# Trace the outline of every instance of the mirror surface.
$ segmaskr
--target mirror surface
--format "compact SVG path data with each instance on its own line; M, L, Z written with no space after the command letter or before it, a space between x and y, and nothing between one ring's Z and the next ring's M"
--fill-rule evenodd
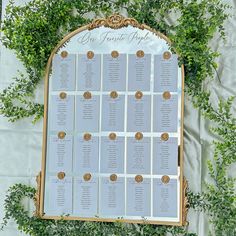
M171 52L167 41L148 29L140 29L130 25L116 30L103 26L90 30L86 29L77 33L68 39L53 56L50 66L52 70L48 78L48 92L45 148L44 189L44 204L43 208L44 218L54 217L68 214L72 217L84 218L103 219L111 221L120 217L125 220L133 222L139 222L145 219L153 223L167 222L168 224L181 222L182 191L181 186L182 174L180 152L182 148L182 89L182 69L177 64L177 55L171 53L169 64L165 62L164 53ZM113 51L118 52L119 68L127 68L123 72L125 76L125 89L114 89L118 94L118 102L123 99L124 113L118 118L124 121L124 129L109 130L110 120L102 121L103 112L108 109L116 109L114 103L110 102L106 109L104 101L109 98L112 91L105 80L111 77L110 73L105 74L105 68L112 69L112 73L118 73L114 64L109 64L110 58L106 59L109 67L105 67L105 58L110 56ZM142 109L145 123L145 111L149 112L150 129L142 131L143 139L151 147L141 146L131 140L139 130L135 130L131 124L134 120L132 115L141 113L138 109ZM155 89L155 73L164 73L168 78L176 74L176 88L170 85L173 90L159 91ZM146 71L149 75L148 82L148 89L142 88L136 90L128 79L133 74L140 75ZM131 161L141 162L142 157L137 161L137 154L146 155L149 149L150 155L150 160L145 160L141 169L148 165L149 171L134 172L135 167L130 167L129 155L136 155ZM137 91L141 91L143 97L151 99L140 105L134 104L134 112L129 112L129 96L135 96ZM93 103L86 106L94 106L99 115L91 118L95 113L87 114L84 107L80 109L81 99L85 99L85 93ZM105 142L101 137L110 137L111 132L116 134L116 148L103 153L100 146L104 145L111 148L110 143ZM105 160L112 161L113 165L123 165L119 171L111 173L104 171L104 153L109 156ZM155 107L158 103L156 96L163 100L164 92L170 92L170 98L166 98L166 105L162 107L164 115L159 113L155 116ZM101 82L95 81L80 84L79 75L94 78L96 73L101 74ZM144 52L145 61L150 59L150 64L142 64L137 67L137 51ZM92 126L83 129L86 125L82 119L77 118L84 112L88 119L93 119ZM124 150L123 161L114 163L114 154L118 150ZM158 127L156 120L165 124L169 122L170 129L165 131ZM161 145L162 133L168 133L167 145ZM158 161L154 158L163 151L165 157ZM95 68L88 62L90 54L97 68ZM166 167L168 173L161 172L159 165ZM74 84L67 80L73 73L74 77ZM128 150L131 145L135 146L133 152ZM171 129L172 124L176 124L176 131ZM92 127L98 121L98 130ZM99 155L97 161L91 158L95 155ZM89 145L83 143L87 140L93 144ZM120 200L119 195L124 193L124 197ZM150 103L150 110L144 109ZM169 86L160 82L164 88ZM67 74L63 81L63 73ZM88 58L83 60L80 55ZM172 113L177 113L176 119ZM133 63L130 63L133 54ZM109 200L110 207L106 205ZM61 99L64 103L60 106ZM140 177L142 181L136 181ZM113 205L115 211L111 211ZM61 69L60 73L55 71ZM61 62L65 60L65 65ZM174 109L172 104L176 104ZM173 159L168 159L171 155Z

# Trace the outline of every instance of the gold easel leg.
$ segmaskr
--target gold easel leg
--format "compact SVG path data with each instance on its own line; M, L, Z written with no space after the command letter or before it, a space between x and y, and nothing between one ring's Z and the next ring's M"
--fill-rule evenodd
M35 216L39 217L40 215L40 199L41 183L41 172L39 172L39 173L36 177L37 186L37 190L35 194L34 199L35 208L36 208L34 212L34 216Z

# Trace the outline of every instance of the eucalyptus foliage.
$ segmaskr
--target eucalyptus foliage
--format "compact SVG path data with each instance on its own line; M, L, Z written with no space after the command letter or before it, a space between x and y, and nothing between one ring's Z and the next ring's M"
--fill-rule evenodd
M173 42L172 46L180 54L180 64L185 63L185 86L186 93L205 118L210 120L212 124L211 131L219 137L214 142L214 160L208 159L208 168L212 183L205 183L205 191L201 193L195 193L189 190L188 195L191 207L197 210L204 211L209 217L212 227L212 235L221 235L231 236L236 235L235 227L236 221L236 208L235 179L227 171L236 163L236 120L230 111L234 100L233 96L225 101L221 99L217 109L212 105L210 91L204 89L203 83L207 79L214 79L217 68L215 60L220 54L211 49L209 43L217 32L224 40L224 21L230 16L226 13L230 7L219 0L131 0L115 0L111 1L97 0L86 0L82 1L74 0L33 0L23 6L17 6L11 1L6 10L6 16L1 25L2 36L1 40L4 46L13 50L26 68L24 73L20 72L12 84L0 94L0 113L12 121L27 117L33 116L33 123L43 117L43 105L34 102L34 92L42 78L48 58L52 50L65 34L91 21L87 16L107 16L114 12L124 13L167 35ZM18 225L20 230L33 235L149 235L164 235L168 232L174 235L194 236L196 234L188 233L187 227L154 226L147 224L138 225L118 223L102 223L58 220L60 221L48 220L44 221L28 214L21 205L22 198L27 197L32 199L35 193L35 189L21 184L17 184L10 188L5 203L5 215L3 223L3 228L12 217ZM172 16L177 16L175 21L170 20Z

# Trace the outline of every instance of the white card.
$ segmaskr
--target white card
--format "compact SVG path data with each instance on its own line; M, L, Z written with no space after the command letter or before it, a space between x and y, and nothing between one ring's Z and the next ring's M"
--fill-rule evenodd
M162 97L162 95L154 95L154 122L153 126L154 132L177 132L178 116L178 95L174 95L172 94L170 99L167 100Z
M111 140L109 137L102 137L101 140L101 163L100 161L101 168L101 172L106 173L123 173L124 171L124 158L125 138L123 137L118 137L117 136L115 140Z
M150 132L151 126L151 96L149 95L144 96L140 99L136 99L135 96L133 96L129 95L128 97L127 120L127 131L130 132L138 132L136 131L143 132Z
M102 131L116 131L120 132L124 131L124 113L125 97L124 95L120 95L116 98L111 98L110 95L103 95L102 102Z
M76 99L76 126L78 131L81 132L98 132L99 130L99 120L100 102L100 98L98 95L94 95L91 99L85 99L82 95L78 95Z
M88 58L86 54L79 54L78 57L78 67L77 86L77 90L82 91L86 90L93 91L100 91L101 83L101 55L95 54L93 58L89 59Z
M82 174L88 172L95 173L93 172L98 172L99 152L99 138L95 136L92 136L90 140L86 140L82 137L81 136L77 136L76 141L76 149L75 160L74 171L80 174Z
M49 130L54 131L72 131L74 128L74 96L72 95L67 95L65 99L61 99L59 95L51 95L50 106L49 118L50 124Z
M150 91L150 82L151 62L151 54L145 54L144 57L138 57L134 54L130 54L128 57L128 65L129 63L128 72L128 90L131 91L136 91L140 90L145 91Z
M62 58L61 55L58 55L56 54L53 59L52 66L52 79L51 77L52 85L52 90L61 90L68 91L75 90L75 61L76 59L74 54L69 54L66 58Z
M155 55L154 58L154 91L157 92L169 91L173 92L177 92L178 76L178 61L177 56L176 54L172 54L171 58L167 60L165 59L164 59L162 55Z
M95 217L98 213L98 178L93 176L92 177L89 181L85 181L82 176L75 179L75 190L74 209L74 214L79 217Z
M117 58L113 58L110 54L104 54L103 57L103 90L106 91L114 91L112 90L121 91L125 91L126 89L126 68L127 58L126 54L120 54Z
M160 175L177 175L178 165L178 138L175 138L171 137L166 141L161 140L161 139L157 137L153 139L153 174Z
M143 179L143 181L139 183L136 182L134 178L127 178L127 209L126 213L128 216L132 216L149 217L151 213L151 183L150 179Z
M59 171L67 172L71 172L72 170L72 161L73 156L72 152L73 142L73 137L70 135L66 135L64 139L59 139L57 135L53 135L49 136L49 144L48 148L49 152L49 156L46 158L49 159L49 172L61 172Z
M136 140L136 139L132 137L128 137L127 140L127 173L130 174L150 174L150 170L151 148L151 139L148 137L144 137L144 138L140 140Z
M177 181L176 179L172 179L166 184L162 183L161 179L154 179L153 182L153 216L156 217L171 217L176 218L177 216L177 203L178 205L177 196Z
M47 190L48 197L48 201L46 201L46 207L45 207L47 216L48 215L55 215L59 216L67 214L72 214L72 178L70 177L65 177L65 178L61 180L56 177L49 177L48 189Z
M99 214L101 217L104 216L115 216L120 217L124 216L125 212L125 187L124 178L120 177L118 177L116 181L112 181L107 177L102 177L101 180L100 194L100 198L99 202L100 210Z

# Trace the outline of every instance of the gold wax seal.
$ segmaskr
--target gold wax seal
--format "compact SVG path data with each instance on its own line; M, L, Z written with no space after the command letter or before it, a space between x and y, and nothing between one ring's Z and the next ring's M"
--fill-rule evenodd
M61 130L58 134L58 138L60 139L64 139L66 135L66 133L62 131Z
M161 140L166 141L169 139L169 134L167 133L162 133L161 136Z
M65 178L65 173L63 172L59 172L57 175L58 179L62 180L63 179Z
M94 52L92 51L88 51L87 53L87 57L88 59L92 59L94 56Z
M143 95L144 94L140 91L137 91L135 94L135 98L137 99L141 99Z
M143 138L143 134L141 132L137 132L135 135L135 139L137 140L141 140Z
M61 99L65 99L67 96L67 94L65 92L61 92L59 96Z
M83 178L85 181L89 181L91 178L92 177L90 173L85 173L87 174L84 174Z
M135 181L138 183L142 182L143 181L143 177L140 175L136 175L135 177Z
M139 49L136 53L136 56L140 58L143 57L144 57L144 51L140 50Z
M111 55L113 58L117 58L119 56L119 52L117 51L113 51L112 50Z
M169 183L170 179L170 177L166 175L164 175L163 177L162 175L161 181L165 184Z
M109 137L111 140L115 140L116 138L116 134L115 133L111 133L110 132Z
M163 98L167 100L171 98L171 95L169 91L165 91L163 94Z
M85 133L84 136L84 140L89 141L90 140L92 135L89 133Z
M61 55L62 58L66 58L68 56L68 52L67 51L63 51L62 50Z
M87 91L88 92L84 92L83 97L86 99L91 99L92 95L91 93Z
M112 91L110 94L110 97L114 99L118 97L118 93L116 91Z
M110 174L110 180L112 181L116 181L117 179L117 175L116 174L112 174L111 176Z
M169 51L165 51L163 54L163 58L167 60L171 58L171 53Z

